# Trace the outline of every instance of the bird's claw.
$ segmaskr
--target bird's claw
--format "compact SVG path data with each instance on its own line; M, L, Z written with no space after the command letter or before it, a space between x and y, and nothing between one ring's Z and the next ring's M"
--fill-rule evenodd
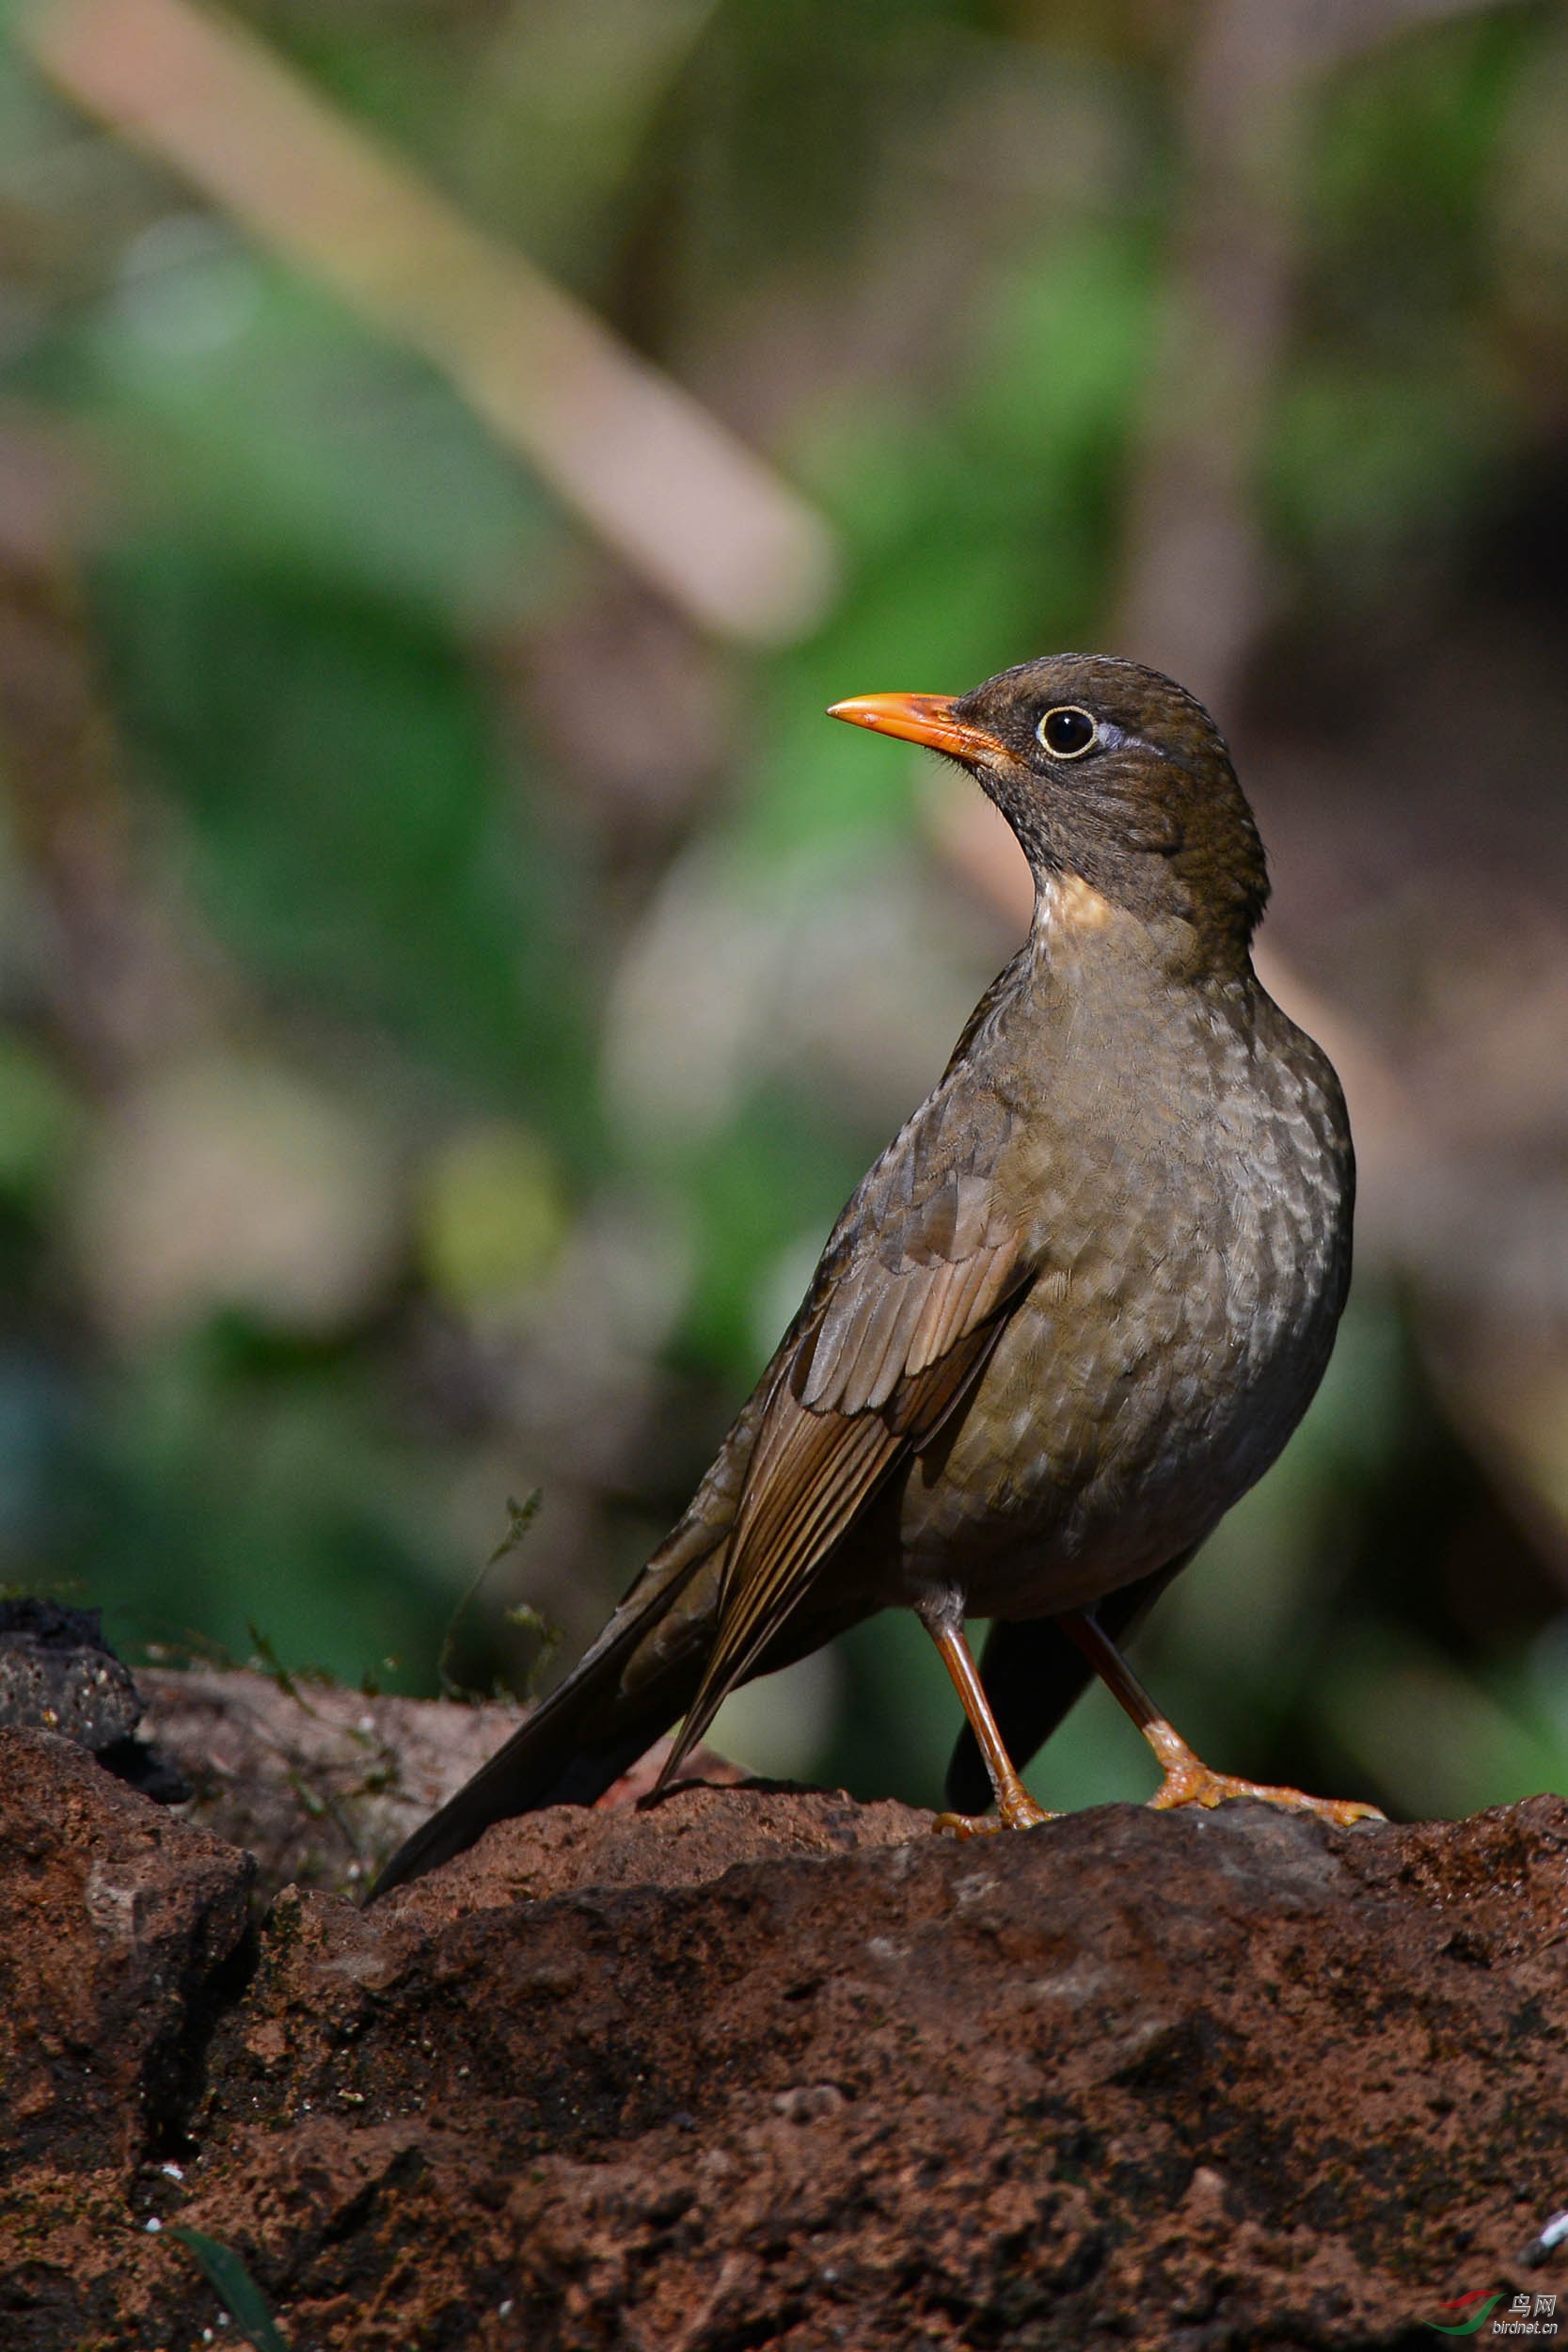
M1016 1793L1004 1800L997 1813L981 1816L972 1816L947 1811L938 1814L932 1823L933 1834L947 1836L962 1840L977 1836L989 1836L1006 1829L1026 1830L1060 1817L1041 1807L1021 1788Z
M1292 1810L1304 1811L1343 1827L1364 1820L1384 1821L1387 1818L1376 1807L1361 1801L1317 1798L1292 1788L1258 1784L1214 1772L1195 1757L1168 1768L1162 1787L1148 1802L1150 1809L1169 1810L1196 1804L1209 1809L1235 1798L1250 1799Z

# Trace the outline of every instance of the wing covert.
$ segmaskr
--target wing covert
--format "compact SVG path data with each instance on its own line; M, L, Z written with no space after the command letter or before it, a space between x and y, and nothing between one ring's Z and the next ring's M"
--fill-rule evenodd
M974 1095L957 1112L945 1084L927 1101L865 1177L835 1228L800 1314L776 1360L730 1538L721 1595L719 1634L700 1691L666 1770L667 1778L707 1727L723 1696L747 1675L811 1588L816 1573L895 1468L927 1442L979 1373L1004 1325L1006 1307L1028 1275L1023 1237L994 1180L1012 1116L997 1097Z

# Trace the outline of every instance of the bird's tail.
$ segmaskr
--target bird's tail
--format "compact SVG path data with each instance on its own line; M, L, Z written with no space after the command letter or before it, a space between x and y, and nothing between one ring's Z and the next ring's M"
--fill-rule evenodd
M371 1902L465 1851L494 1822L554 1804L590 1804L686 1711L697 1691L712 1636L724 1532L688 1518L639 1577L599 1638L577 1667L480 1771L403 1844L379 1875L367 1899Z

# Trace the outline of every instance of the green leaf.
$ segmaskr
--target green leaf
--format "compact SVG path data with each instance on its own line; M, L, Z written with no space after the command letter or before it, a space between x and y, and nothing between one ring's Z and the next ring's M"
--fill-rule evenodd
M257 2352L289 2352L288 2344L272 2316L261 2292L240 2257L230 2249L194 2229L175 2226L166 2231L165 2234L181 2242L193 2256L236 2325L242 2329Z

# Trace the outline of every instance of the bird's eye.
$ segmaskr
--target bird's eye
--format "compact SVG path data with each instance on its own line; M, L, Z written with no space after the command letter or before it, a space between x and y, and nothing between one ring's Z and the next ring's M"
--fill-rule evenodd
M1088 712L1077 707L1058 707L1046 713L1037 727L1037 738L1048 752L1058 758L1073 758L1085 753L1094 742L1097 732L1096 722Z

